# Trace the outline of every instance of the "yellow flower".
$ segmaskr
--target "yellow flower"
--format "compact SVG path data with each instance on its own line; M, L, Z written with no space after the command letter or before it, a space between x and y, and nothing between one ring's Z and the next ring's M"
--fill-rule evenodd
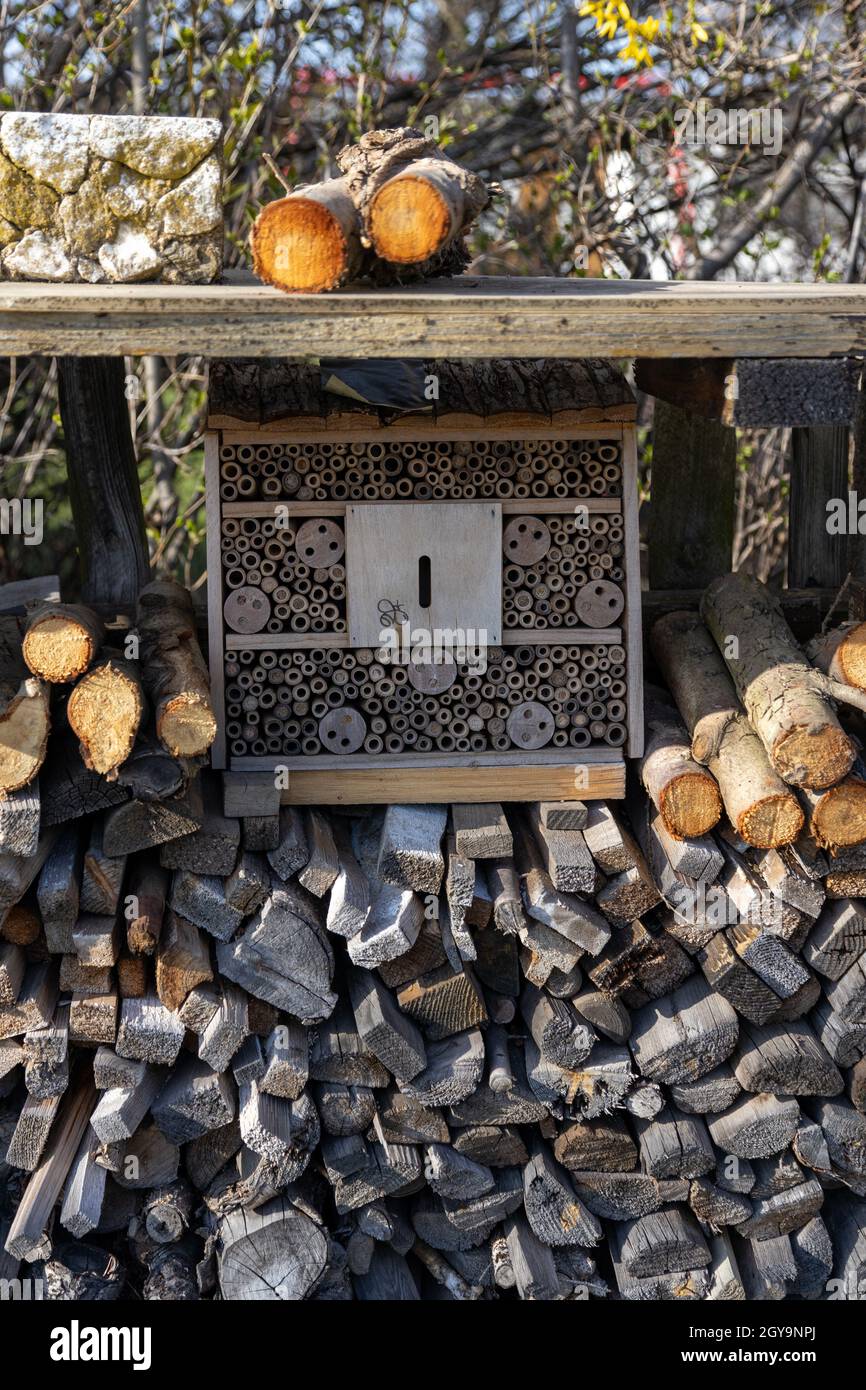
M691 38L692 46L696 48L698 44L708 42L709 38L708 32L699 22L693 21L691 27Z

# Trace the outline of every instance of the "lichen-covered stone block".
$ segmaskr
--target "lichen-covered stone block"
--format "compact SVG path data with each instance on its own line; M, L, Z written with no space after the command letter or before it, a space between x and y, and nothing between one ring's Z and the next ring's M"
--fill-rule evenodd
M45 113L8 112L0 116L0 278L44 281L206 283L221 275L223 253L222 174L222 129L217 120L137 116L85 116Z

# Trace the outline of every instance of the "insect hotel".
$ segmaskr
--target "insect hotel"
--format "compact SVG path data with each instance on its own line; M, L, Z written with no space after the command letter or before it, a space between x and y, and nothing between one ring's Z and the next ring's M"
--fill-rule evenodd
M217 766L243 772L288 770L288 801L315 804L623 796L625 758L641 752L641 662L634 407L631 391L616 369L600 361L419 363L419 381L437 398L425 409L376 408L328 391L328 370L254 361L212 364L207 466L211 677L218 713Z

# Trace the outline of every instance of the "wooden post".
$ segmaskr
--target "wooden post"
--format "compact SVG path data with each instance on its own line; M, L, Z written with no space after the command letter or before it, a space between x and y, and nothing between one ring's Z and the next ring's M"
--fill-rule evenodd
M652 500L649 527L649 585L651 589L699 589L731 568L734 527L736 431L717 422L704 419L657 399L654 408L652 486Z
M827 514L826 505L830 498L848 498L848 477L849 432L845 426L822 426L811 428L792 429L789 518L788 588L823 587L835 590L843 581L848 570L847 537L831 536L826 529Z
M124 393L123 358L63 357L58 358L59 403L65 441L71 502L82 570L82 596L89 602L121 608L135 604L140 588L150 580L150 566L142 503Z

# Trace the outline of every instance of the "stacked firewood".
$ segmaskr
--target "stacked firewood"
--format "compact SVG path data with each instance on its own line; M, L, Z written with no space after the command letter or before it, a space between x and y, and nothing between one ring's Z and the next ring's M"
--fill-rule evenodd
M254 223L251 237L254 271L262 280L289 291L325 292L364 276L382 285L437 275L459 274L470 261L465 239L476 218L490 201L490 191L481 178L442 153L436 143L410 127L368 132L355 145L344 148L335 158L341 177L298 188L264 207Z
M757 1299L858 1297L866 1257L866 828L855 843L857 748L825 698L857 671L858 629L845 627L832 641L827 677L808 664L763 589L728 578L709 592L704 611L715 641L693 613L662 618L650 640L670 692L650 692L648 749L625 806L597 802L308 809L284 805L270 780L188 772L182 787L149 799L125 785L134 757L113 780L50 751L40 773L41 808L35 854L0 816L0 1175L0 1277L37 1274L51 1297L286 1299ZM760 731L763 709L773 709L775 743ZM732 664L752 659L747 681Z

